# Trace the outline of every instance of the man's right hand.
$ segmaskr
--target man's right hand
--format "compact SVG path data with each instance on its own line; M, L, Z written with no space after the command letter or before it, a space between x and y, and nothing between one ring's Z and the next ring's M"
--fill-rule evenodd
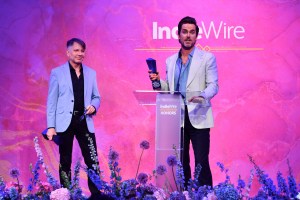
M47 135L48 139L51 140L52 140L54 135L58 135L57 134L55 130L55 128L49 128L46 135Z
M155 73L151 73L153 72L150 70L148 70L150 80L152 81L156 80L160 80L159 72Z

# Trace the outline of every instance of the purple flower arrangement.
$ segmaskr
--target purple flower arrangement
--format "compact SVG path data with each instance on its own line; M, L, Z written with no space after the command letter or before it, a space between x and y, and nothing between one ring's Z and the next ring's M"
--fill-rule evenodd
M293 175L292 170L288 162L289 173L286 180L280 171L277 174L277 187L268 175L259 167L251 156L248 157L255 168L251 171L247 184L239 175L237 182L237 186L231 183L230 177L228 174L228 170L222 163L218 162L217 165L225 175L225 180L213 187L207 186L200 186L198 180L201 170L201 165L196 166L194 174L194 179L189 180L187 188L184 188L184 176L182 166L177 154L169 156L166 161L167 165L161 164L157 166L152 175L142 172L138 172L144 150L149 149L150 146L148 141L143 141L139 144L142 151L139 160L136 175L134 179L122 180L121 171L119 164L119 153L111 147L108 156L108 162L110 173L110 178L109 183L105 181L101 174L99 166L95 166L91 170L81 165L81 159L75 165L73 178L69 184L68 188L62 188L49 171L44 161L42 152L39 146L37 138L34 138L34 144L38 159L34 166L30 165L30 170L32 174L26 191L23 190L23 186L20 181L21 174L17 168L11 169L9 173L11 178L16 181L9 182L5 182L0 175L0 199L25 200L45 199L46 200L83 200L88 198L82 192L79 183L79 173L81 169L84 169L89 177L95 184L101 193L110 199L116 199L121 200L125 199L164 200L187 200L200 199L215 200L219 199L223 200L247 200L270 199L300 199L300 195L298 190L296 181ZM166 173L169 169L172 171L173 177L176 184L176 190L173 189L166 179L166 187L162 188L155 187L152 182L152 177L163 176L167 179ZM256 176L261 186L258 192L254 197L250 197L250 193L253 180ZM95 153L96 150L91 143L89 146L94 160L99 161ZM44 177L39 173L42 169ZM41 180L44 178L46 182Z

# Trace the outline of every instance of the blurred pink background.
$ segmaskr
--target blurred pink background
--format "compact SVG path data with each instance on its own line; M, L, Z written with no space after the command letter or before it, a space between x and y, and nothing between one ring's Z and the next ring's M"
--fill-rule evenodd
M78 36L87 43L87 53L84 63L97 71L98 85L102 98L101 107L95 119L100 166L105 175L105 180L109 180L107 157L110 146L120 153L120 165L123 179L134 178L141 150L139 145L142 140L149 140L151 149L144 151L139 172L151 173L154 168L155 118L155 107L139 106L133 94L135 90L151 90L145 59L151 57L157 60L158 69L165 78L165 58L178 51L180 46L176 38L163 32L161 38L157 35L162 27L170 31L177 26L180 19L188 15L196 18L203 33L197 43L199 47L214 53L217 59L219 75L219 94L212 100L216 126L211 131L211 144L210 161L215 185L226 179L220 171L215 162L223 162L228 169L232 182L236 183L238 176L247 181L253 166L246 155L251 155L259 166L276 182L276 171L281 171L286 178L288 174L287 159L299 184L300 178L300 124L300 1L268 0L224 1L220 0L204 1L139 1L135 0L119 1L53 1L49 0L37 1L1 1L0 13L0 61L1 65L0 88L1 105L0 112L0 174L7 181L11 180L8 173L10 168L17 167L21 172L21 182L27 187L30 177L29 164L37 161L32 138L38 136L45 160L51 172L58 180L58 149L53 143L43 140L40 133L46 126L46 102L50 70L66 61L65 44L68 39ZM82 156L76 142L74 152L74 162ZM84 192L88 193L85 174L82 170L81 176ZM235 27L239 32L234 34ZM258 186L256 179L254 184Z

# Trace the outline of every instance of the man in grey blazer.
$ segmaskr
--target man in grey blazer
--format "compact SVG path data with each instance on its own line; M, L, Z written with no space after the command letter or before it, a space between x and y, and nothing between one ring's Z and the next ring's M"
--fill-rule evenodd
M181 44L181 48L179 52L166 59L166 80L164 81L160 79L159 73L152 73L149 69L149 76L151 80L160 80L161 87L156 90L176 91L180 91L185 103L185 110L183 146L183 157L182 159L185 178L185 186L187 186L188 181L191 177L191 173L189 151L190 141L192 142L196 167L199 163L202 167L198 181L201 186L204 185L212 186L212 176L209 163L210 133L210 128L214 127L214 123L210 100L218 93L218 76L215 56L211 53L200 50L195 45L199 31L199 27L198 27L195 19L191 17L185 17L178 23L178 29L179 43Z
M67 41L67 50L68 62L60 66L55 68L51 71L47 103L47 125L48 129L47 136L51 141L54 135L58 135L60 143L59 147L60 159L60 166L59 170L60 174L60 182L65 188L68 184L65 179L71 180L71 170L72 156L73 140L75 136L80 146L85 163L89 169L93 169L96 173L100 173L97 155L97 150L94 125L92 117L96 114L100 105L100 96L97 85L96 72L82 63L85 53L86 45L81 39L73 38ZM88 185L92 196L96 196L100 193L97 188L89 178L88 181Z

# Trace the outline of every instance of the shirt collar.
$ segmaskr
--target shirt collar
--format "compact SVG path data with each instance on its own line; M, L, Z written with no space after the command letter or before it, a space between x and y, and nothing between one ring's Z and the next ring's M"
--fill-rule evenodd
M75 70L72 66L68 60L70 70L71 72L75 72ZM83 67L81 63L80 67L80 71L82 74L83 70Z
M194 46L192 50L189 54L189 58L192 58L195 50L195 48ZM180 49L178 53L178 58L182 59L181 58L181 50L183 49Z

